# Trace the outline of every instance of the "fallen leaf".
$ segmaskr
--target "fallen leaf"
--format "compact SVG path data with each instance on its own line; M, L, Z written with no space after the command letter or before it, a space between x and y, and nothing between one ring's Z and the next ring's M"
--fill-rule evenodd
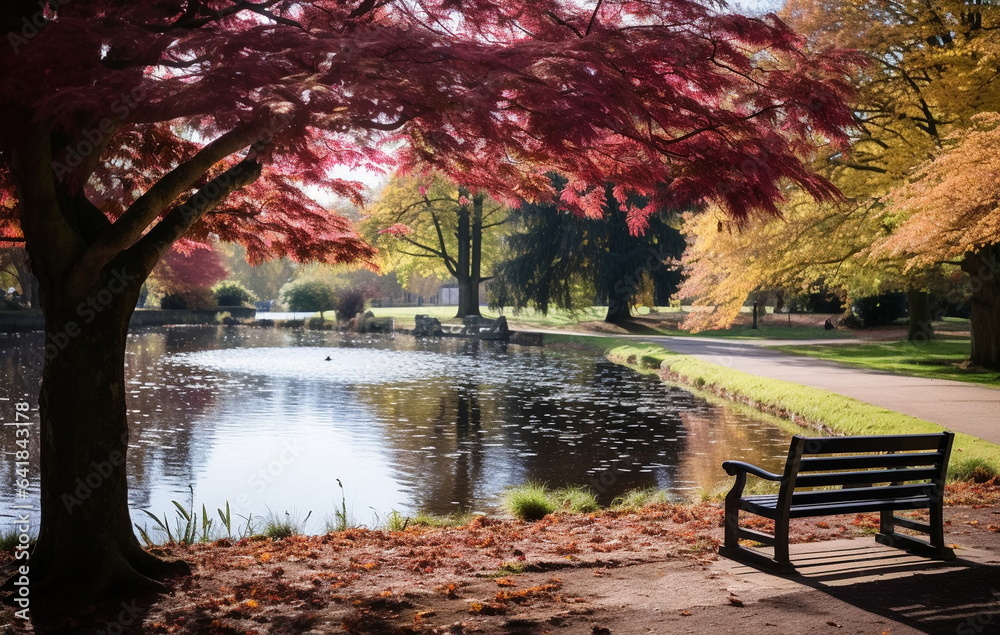
M685 610L681 610L679 614L682 616L690 616L693 614L689 611Z
M834 626L832 627L842 628L842 625L835 623L837 622L831 621L826 621L827 625Z

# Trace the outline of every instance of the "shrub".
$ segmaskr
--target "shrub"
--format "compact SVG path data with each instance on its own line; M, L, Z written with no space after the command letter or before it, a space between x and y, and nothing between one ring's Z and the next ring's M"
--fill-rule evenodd
M612 502L612 507L624 509L640 509L647 506L655 504L662 504L670 502L669 496L665 490L654 488L630 490L623 494Z
M316 280L294 282L282 291L282 295L290 311L297 312L320 312L321 317L325 311L334 309L336 304L332 288L326 283Z
M213 289L218 305L223 306L242 306L251 304L257 300L255 294L238 282L230 280L219 283Z
M346 289L338 293L335 306L338 320L345 322L352 319L364 311L367 300L372 297L373 294L371 289L364 287L354 287L356 288Z
M559 504L561 508L574 513L589 513L597 511L600 509L596 496L588 489L581 487L574 487L554 491L551 497L555 499Z
M285 539L302 533L303 528L308 521L311 515L311 510L304 519L300 521L297 514L286 511L283 517L269 510L269 514L265 520L263 535L273 540Z

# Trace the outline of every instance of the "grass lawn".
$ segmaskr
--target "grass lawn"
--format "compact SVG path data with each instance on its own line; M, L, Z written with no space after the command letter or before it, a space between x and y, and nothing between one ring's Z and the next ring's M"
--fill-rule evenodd
M804 325L800 321L811 316L793 316L798 324L786 325L783 317L768 314L761 319L762 323L759 329L753 330L746 324L738 323L728 329L707 331L694 334L677 327L687 314L675 307L661 307L653 311L641 306L630 322L608 327L618 332L639 335L690 336L715 337L737 339L837 339L854 337L852 332L844 330L826 331L822 326L822 316L812 320L818 325ZM517 314L507 311L503 313L513 328L573 329L578 324L585 323L602 322L607 312L607 306L593 306L573 312L553 308L546 315L528 308ZM415 314L424 314L437 318L444 323L458 323L455 306L435 306L371 308L375 317L394 317L398 327L412 328ZM482 316L495 319L500 313L483 309Z
M512 325L543 328L556 328L574 325L578 323L603 320L608 307L592 306L577 312L571 312L555 309L549 311L548 316L527 308L518 315L507 312L503 313ZM437 318L443 322L458 321L456 317L457 307L452 305L443 306L434 305L418 307L390 307L370 309L376 317L394 317L399 326L413 325L415 315L422 314ZM501 314L481 308L482 315L487 318L496 318Z
M1000 387L1000 373L975 367L969 368L965 363L970 353L970 341L966 339L912 343L904 341L878 343L798 346L794 345L772 347L779 351L819 358L870 369L887 371L908 375L970 382Z

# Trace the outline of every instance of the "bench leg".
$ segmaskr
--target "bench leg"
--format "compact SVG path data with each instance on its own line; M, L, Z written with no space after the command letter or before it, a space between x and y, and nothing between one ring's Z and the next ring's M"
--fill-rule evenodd
M775 545L775 558L770 558L763 554L739 545L739 507L735 504L731 504L727 501L724 520L725 524L725 535L723 544L718 551L721 556L755 567L780 573L794 573L795 571L790 562L788 551L788 528L786 523L784 529L784 539L780 542L778 533L774 535ZM780 525L776 522L776 529Z
M876 535L875 540L880 544L907 551L916 555L938 559L955 559L954 551L945 545L943 530L943 509L939 506L932 506L929 510L928 541L895 532L894 511L880 511L880 533Z
M929 542L941 555L938 557L947 558L954 558L954 552L945 545L943 530L943 507L940 503L931 507L929 511L929 521L930 527Z
M775 542L774 547L774 559L780 569L790 569L791 567L789 552L789 525L787 520L777 519L775 523L774 538Z
M725 507L724 524L725 522L724 546L728 549L738 548L739 513L739 508L727 499Z

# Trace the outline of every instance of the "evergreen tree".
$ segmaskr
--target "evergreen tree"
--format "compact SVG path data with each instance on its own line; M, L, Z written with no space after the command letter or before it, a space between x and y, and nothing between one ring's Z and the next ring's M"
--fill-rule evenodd
M665 302L676 290L680 280L680 273L669 264L671 260L679 258L684 248L684 242L678 230L669 225L670 214L663 211L649 214L647 227L641 234L633 231L627 214L616 201L613 187L609 185L606 190L605 215L600 218L583 217L560 211L556 205L523 204L515 213L517 227L507 239L510 255L497 265L495 277L490 286L490 306L496 308L510 306L517 310L530 306L544 313L552 306L572 310L595 301L608 305L606 322L621 322L630 316L644 277L651 276L657 287L656 298ZM556 177L555 186L560 189L566 181ZM642 201L632 201L640 208Z

